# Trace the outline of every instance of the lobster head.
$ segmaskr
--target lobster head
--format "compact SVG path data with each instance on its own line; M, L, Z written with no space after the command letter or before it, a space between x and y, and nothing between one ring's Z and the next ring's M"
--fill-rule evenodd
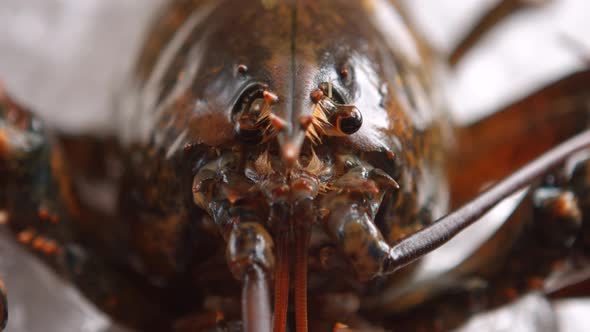
M159 58L152 60L152 70L145 84L146 103L155 109L156 140L173 156L185 141L206 151L194 166L192 193L195 205L205 211L227 243L227 262L236 279L243 279L254 266L275 276L275 294L288 292L289 259L295 257L297 271L306 271L309 257L327 247L337 247L340 259L332 266L316 254L314 269L353 268L362 282L380 274L389 254L387 242L399 238L416 229L417 216L430 221L429 206L438 204L434 184L421 181L422 169L438 162L427 148L438 132L431 130L437 118L429 104L428 77L424 76L421 55L415 37L402 20L397 7L387 1L228 1L194 3L195 10L178 12L163 20L182 24L168 40ZM395 228L380 219L402 220L412 218L407 229Z

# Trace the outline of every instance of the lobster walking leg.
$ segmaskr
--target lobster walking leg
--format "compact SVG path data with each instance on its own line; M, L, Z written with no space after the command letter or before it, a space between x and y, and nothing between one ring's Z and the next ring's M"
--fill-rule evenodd
M389 246L373 221L377 212L376 207L379 205L373 202L381 202L385 190L393 188L399 188L397 183L382 172L377 169L369 170L366 166L360 165L346 172L337 183L347 195L342 195L337 190L324 196L322 204L330 212L323 219L324 229L336 242L355 270L359 280L369 280L380 273L383 262L389 254ZM358 174L366 174L359 178Z
M555 187L545 185L524 199L520 206L496 233L471 256L444 276L422 282L396 294L393 311L403 309L416 304L416 299L440 297L453 287L452 298L457 298L457 292L465 292L471 296L482 297L480 289L465 289L468 280L482 278L489 281L485 292L487 300L498 305L507 302L500 294L511 294L536 288L550 271L552 264L572 255L572 251L585 252L577 246L589 243L590 223L584 222L579 230L579 212L576 206L576 199L584 217L590 214L588 194L590 186L587 162L577 167L572 179ZM582 130L588 127L588 109L587 84L590 79L590 70L585 70L573 74L474 124L458 131L458 151L455 162L450 167L452 196L454 207L464 203L467 198L474 196L481 187L487 183L501 179L528 160ZM574 291L583 292L588 283L577 271L571 276L560 278L563 282L546 290L550 296L566 296ZM504 266L529 266L518 270L506 270ZM576 248L567 243L577 235ZM495 156L493 163L488 162L486 156ZM560 179L560 172L551 179ZM488 303L483 306L487 308L494 305ZM495 283L495 276L501 276ZM393 303L394 299L390 298L388 303ZM464 304L457 306L463 308Z
M503 199L517 191L564 162L568 158L583 149L590 147L590 129L563 143L500 182L459 209L440 219L430 226L413 234L392 247L389 256L384 263L383 272L390 273L406 265L439 247L474 222L486 212Z
M44 138L40 130L32 125L34 120L31 114L8 97L0 82L0 210L3 220L0 225L7 224L9 214L6 210L12 210L28 203L37 201L37 197L30 197L31 177L37 175L39 163L35 163L33 167L28 167L29 162L43 160ZM8 316L5 285L0 279L0 331L6 326ZM27 220L32 217L25 212Z
M351 261L358 275L366 280L379 275L392 273L441 246L461 231L470 225L499 202L511 194L522 188L561 164L575 153L590 146L590 130L587 130L546 153L542 156L513 174L459 209L440 219L433 224L407 237L395 245L391 247L384 241L382 236L370 218L370 214L358 204L349 203L334 210L344 215L334 215L327 220L328 231L338 242Z
M549 285L546 289L547 294L552 298L559 298L577 296L590 296L590 267L587 262L590 245L590 158L577 162L571 173L571 177L565 185L567 192L571 192L575 199L576 206L579 210L582 223L573 243L574 263L576 268L565 275L557 281ZM563 204L560 204L555 206L558 211L563 211ZM556 234L563 234L562 230ZM581 263L575 261L581 259Z
M524 293L536 292L537 296L549 299L589 295L590 273L584 239L587 235L587 204L584 193L589 191L590 187L586 179L587 161L580 164L571 175L570 168L560 169L534 184L499 230L464 261L443 275L416 284L388 299L392 311L398 320L412 321L421 315L440 317L438 324L446 329L452 329L468 318L464 307L469 307L473 311L486 311L508 304ZM404 314L409 308L418 304L415 299L429 303L410 315Z
M7 219L2 222L14 232L19 242L30 249L52 267L61 276L74 282L94 304L99 305L116 320L138 329L158 329L171 323L165 308L153 304L160 295L156 289L143 283L130 282L126 273L105 262L104 255L91 255L92 250L96 250L101 245L89 240L82 226L90 223L107 222L121 223L118 219L101 215L84 214L83 223L76 223L78 209L69 209L73 204L68 204L68 199L73 197L70 187L66 187L57 177L56 168L65 168L57 147L50 147L40 122L33 114L15 102L0 87L0 212ZM3 287L0 291L0 323L6 324L6 299ZM112 230L108 230L108 236L114 237ZM83 242L88 246L83 249L79 244Z

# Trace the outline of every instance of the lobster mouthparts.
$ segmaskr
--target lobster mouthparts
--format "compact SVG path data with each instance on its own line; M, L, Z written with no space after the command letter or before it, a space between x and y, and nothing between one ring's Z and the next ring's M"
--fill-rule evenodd
M310 107L309 115L302 115L295 130L288 131L289 123L278 116L273 109L280 102L274 93L261 87L247 89L236 105L233 117L236 134L243 137L247 143L230 151L226 151L200 168L194 178L193 197L195 204L208 212L228 243L227 255L228 263L235 277L245 281L256 268L265 271L255 279L264 278L265 273L274 273L275 310L274 317L275 331L283 331L286 327L288 301L291 284L290 277L293 272L296 325L303 330L307 325L307 269L308 249L313 226L318 225L324 235L343 245L346 254L355 253L350 261L366 274L359 277L366 279L377 273L385 256L372 249L387 246L373 222L386 190L399 188L394 179L381 170L360 159L347 147L336 148L324 146L321 142L333 136L345 135L341 129L343 122L347 131L354 133L362 125L362 114L356 107L339 103L330 91L330 83L326 83L311 92L309 97ZM246 290L243 297L247 308L254 308L261 295L247 295L251 292ZM359 227L372 230L361 236L349 236ZM294 271L289 267L294 259ZM256 318L266 314L255 313Z

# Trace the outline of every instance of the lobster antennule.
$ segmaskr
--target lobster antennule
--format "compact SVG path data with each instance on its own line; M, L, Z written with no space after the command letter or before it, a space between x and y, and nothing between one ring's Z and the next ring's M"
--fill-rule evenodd
M308 227L297 227L295 230L295 271L294 290L295 310L296 332L308 332L307 302L307 283L308 261L308 250L310 233Z
M308 332L307 305L307 283L308 261L308 250L310 234L310 228L305 224L306 218L297 218L302 216L296 214L296 220L302 221L278 232L277 237L277 267L275 271L275 294L273 331L276 332L286 331L289 300L290 280L290 266L291 258L294 258L294 278L293 282L294 286L295 322L296 332ZM303 214L309 211L303 208ZM293 233L293 243L290 242ZM294 250L290 247L294 245ZM290 256L293 251L293 257Z
M289 232L279 232L277 238L277 266L275 272L274 301L274 308L273 331L276 332L282 332L286 331L287 318L288 300L289 300L290 272L289 265L290 267Z

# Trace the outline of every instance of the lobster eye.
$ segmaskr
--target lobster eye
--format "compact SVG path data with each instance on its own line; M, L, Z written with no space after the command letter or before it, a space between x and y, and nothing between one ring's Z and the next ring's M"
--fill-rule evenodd
M336 120L336 128L342 133L348 135L354 134L356 132L361 128L363 121L362 114L356 106L350 105L339 105Z
M268 104L263 97L263 88L256 86L245 91L236 104L233 111L234 115L234 129L238 137L246 143L258 143L263 137L263 129L265 126L263 112L267 111Z

